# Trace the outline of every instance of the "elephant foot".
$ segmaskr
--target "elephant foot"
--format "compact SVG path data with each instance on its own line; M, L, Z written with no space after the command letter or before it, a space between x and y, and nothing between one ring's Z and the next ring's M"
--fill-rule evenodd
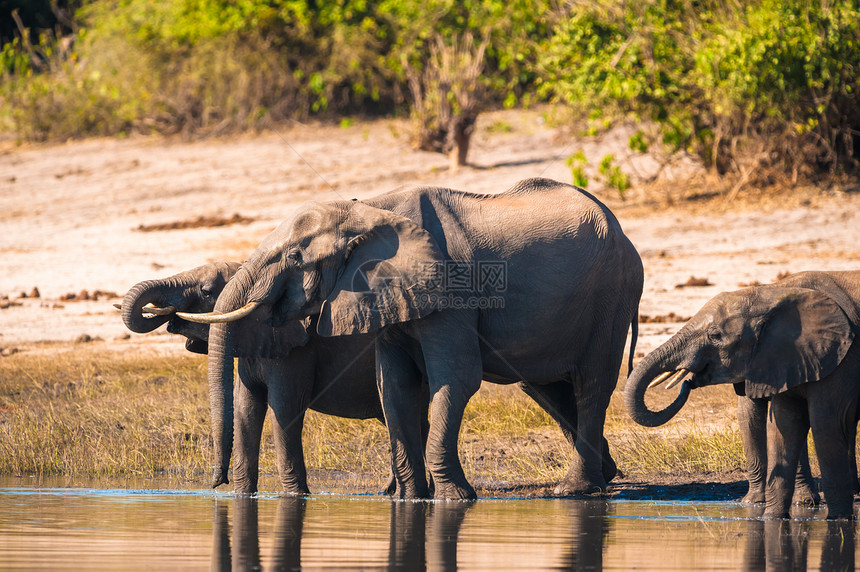
M602 467L602 475L605 482L607 483L611 481L616 477L623 478L623 475L612 458L608 454L604 454L604 457Z
M282 483L282 491L285 495L296 496L308 495L310 493L309 489L307 485L303 483Z
M811 507L820 505L821 499L820 495L815 491L808 487L799 488L799 487L795 489L793 497L793 504Z
M751 504L757 504L765 502L765 494L763 489L751 487L744 497L741 500L742 503Z
M216 488L222 484L229 484L228 475L227 476L228 470L225 468L214 468L213 471L212 489Z
M581 495L589 495L605 493L607 489L606 482L593 482L580 479L576 479L566 478L557 485L553 490L553 496L560 497L567 497Z
M433 498L440 500L476 500L477 496L476 492L472 486L467 483L463 486L448 482L449 483L436 482Z
M789 519L790 517L789 513L784 511L776 511L770 512L766 509L762 516L762 520L782 520Z

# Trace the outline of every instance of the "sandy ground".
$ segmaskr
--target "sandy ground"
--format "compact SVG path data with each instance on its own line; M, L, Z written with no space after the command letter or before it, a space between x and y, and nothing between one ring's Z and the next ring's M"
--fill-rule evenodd
M269 133L196 143L154 138L102 139L56 145L18 147L0 141L0 353L70 351L85 340L91 350L164 354L184 352L183 342L161 329L148 335L129 334L112 305L137 281L168 276L213 260L244 260L267 233L304 201L370 197L405 184L433 184L477 192L499 192L527 177L542 176L568 182L572 179L564 159L582 149L593 164L611 151L636 183L655 174L660 166L654 157L634 153L625 147L628 131L621 129L600 139L580 140L546 124L540 112L501 112L482 115L470 159L472 166L450 173L445 156L412 150L406 123L391 120L360 123L347 127L297 125ZM644 261L646 277L640 312L645 317L636 351L641 356L673 334L704 302L720 292L756 282L769 283L782 274L812 269L839 270L860 268L860 193L798 190L757 203L703 197L700 184L699 200L680 200L692 179L702 180L703 173L687 158L663 170L655 186L633 188L625 200L596 182L588 188L613 209ZM682 498L738 498L746 489L741 474L702 475L697 476L691 493L688 477L613 487L622 498L652 495ZM708 285L678 287L691 281Z
M539 176L571 181L565 158L582 148L593 163L611 151L637 181L657 171L655 159L626 150L623 129L598 140L580 140L546 124L540 112L502 112L483 115L469 161L473 166L450 173L445 156L412 150L408 138L408 124L396 121L363 122L346 128L297 125L270 133L194 143L154 138L102 139L43 146L0 146L0 256L0 299L0 347L5 351L53 351L81 339L91 339L109 349L149 348L154 351L182 352L182 343L167 334L129 335L111 304L137 281L167 276L212 260L243 260L269 231L301 203L310 199L366 198L404 184L433 184L477 192L499 192L526 177ZM683 202L670 207L665 200L647 201L632 190L626 200L597 183L588 188L614 210L644 260L646 280L640 313L653 318L671 314L687 318L716 293L754 282L769 283L782 273L813 269L857 269L860 265L860 193L820 193L807 200L771 201L754 209L723 201ZM648 352L680 327L680 321L642 324L637 353ZM660 175L666 197L699 174L689 159ZM677 288L692 278L706 279L707 286ZM228 221L238 214L239 222L211 227L202 223L220 219ZM37 288L40 298L21 298Z

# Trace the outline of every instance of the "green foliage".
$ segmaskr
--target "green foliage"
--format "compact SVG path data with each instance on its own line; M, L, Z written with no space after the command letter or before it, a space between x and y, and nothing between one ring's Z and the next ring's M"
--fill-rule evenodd
M566 163L571 170L572 180L572 184L583 189L587 188L588 184L588 178L585 172L585 167L587 160L582 150L581 150L567 158Z
M41 54L16 41L6 44L0 53L0 117L8 117L5 129L14 129L22 139L53 139L134 131L194 134L215 134L262 126L273 120L365 112L392 112L401 104L408 89L404 61L423 73L437 35L447 42L470 33L478 39L489 36L484 83L497 103L517 101L534 77L531 68L537 45L548 33L549 4L542 0L473 0L468 2L400 0L337 0L322 2L303 0L171 0L159 3L146 0L88 0L75 16L81 28L74 38L74 55L57 49L62 40L47 35Z
M860 107L857 99L860 77L860 11L852 0L817 3L801 1L758 0L742 4L691 0L635 2L604 1L572 4L568 18L558 26L539 56L539 93L587 113L597 108L615 117L628 114L658 123L663 131L663 142L673 150L686 149L698 154L718 172L739 172L753 155L759 164L796 172L816 166L833 171L840 166L857 166L852 134L860 127Z
M648 150L649 145L645 137L644 133L640 130L633 134L630 138L628 142L629 148L637 152L646 153Z
M616 189L618 191L620 198L624 199L625 191L630 188L630 181L628 176L619 169L621 168L614 164L614 155L608 154L604 156L599 165L599 173L603 176L608 187Z

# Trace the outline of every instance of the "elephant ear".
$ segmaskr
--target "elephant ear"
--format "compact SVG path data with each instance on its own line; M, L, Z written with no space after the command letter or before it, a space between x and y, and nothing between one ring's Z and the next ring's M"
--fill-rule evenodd
M842 309L834 300L818 291L809 289L773 289L773 305L766 313L757 328L756 342L746 374L746 396L754 398L769 397L804 383L820 380L834 371L846 354L852 343L854 336L848 317Z
M385 326L422 318L437 310L439 278L443 255L429 233L409 219L387 211L355 202L345 223L349 238L343 253L344 261L332 290L323 303L317 325L317 332L324 336L337 336L373 332Z

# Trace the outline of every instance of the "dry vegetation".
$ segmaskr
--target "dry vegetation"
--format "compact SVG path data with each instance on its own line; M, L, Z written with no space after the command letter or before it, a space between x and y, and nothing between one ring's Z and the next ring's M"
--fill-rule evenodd
M89 346L72 353L18 353L0 361L0 474L49 476L58 475L77 478L120 477L165 478L195 487L207 486L211 449L206 381L206 359L200 356L167 357L163 359L102 352ZM517 388L486 384L468 405L461 435L461 456L468 475L484 494L543 494L567 472L571 452L554 422ZM724 472L735 477L742 464L742 452L734 421L734 396L720 391L695 397L671 429L658 433L635 426L625 414L618 391L608 412L607 435L624 479L636 481L688 479L689 473ZM350 420L309 412L304 429L305 453L313 490L345 489L354 492L373 492L382 486L388 468L387 435L383 426L372 420ZM270 427L267 422L261 466L261 490L277 490L276 467Z

